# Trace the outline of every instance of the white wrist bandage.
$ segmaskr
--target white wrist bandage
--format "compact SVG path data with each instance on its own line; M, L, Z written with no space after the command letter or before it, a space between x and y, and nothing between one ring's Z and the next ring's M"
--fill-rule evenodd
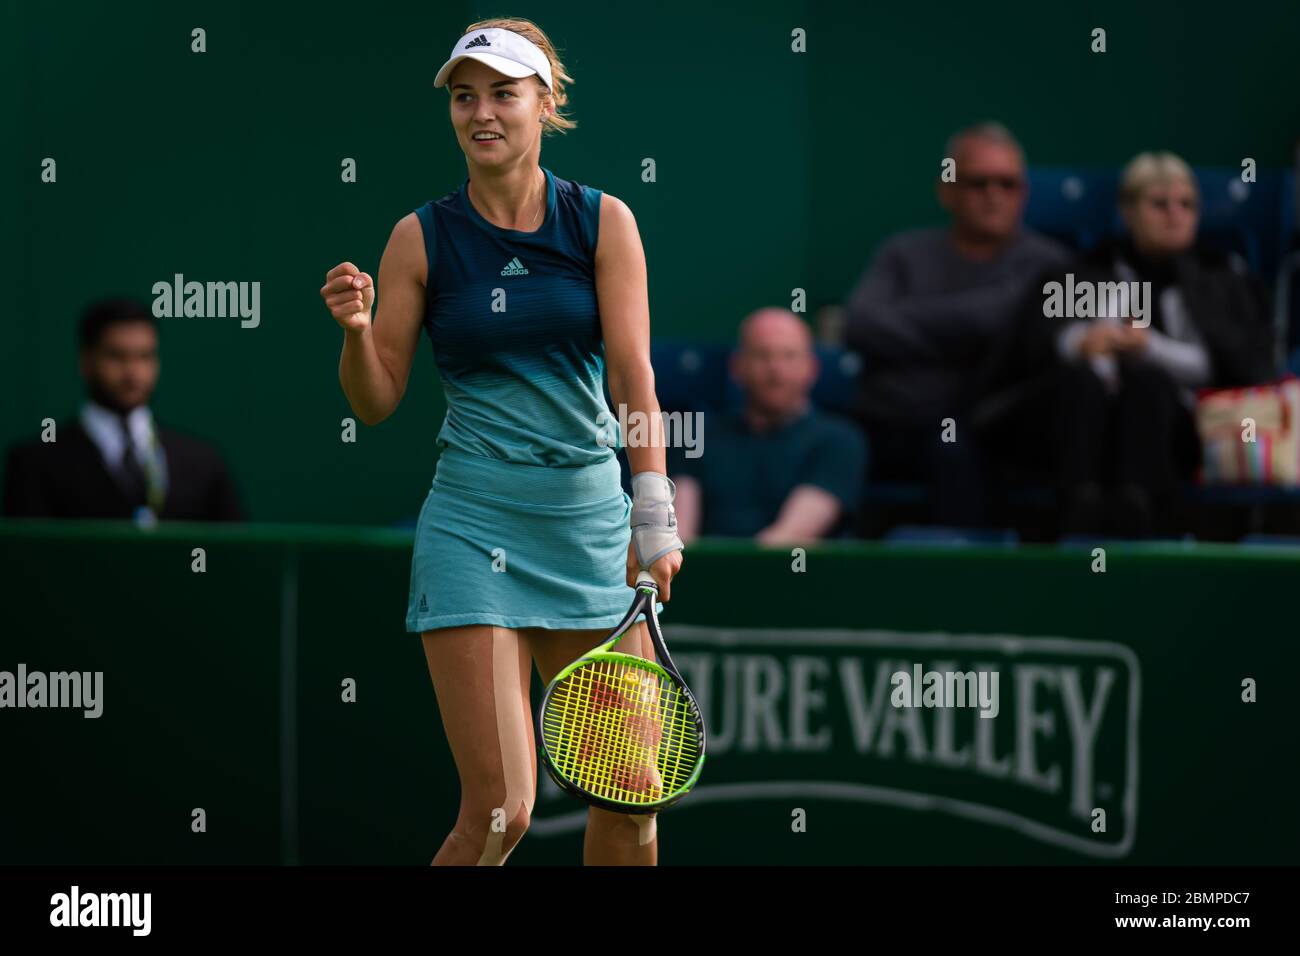
M672 503L675 497L675 486L665 475L652 472L642 472L632 477L633 503L631 520L632 538L640 568L646 571L660 558L672 551L685 549L677 532L677 523Z

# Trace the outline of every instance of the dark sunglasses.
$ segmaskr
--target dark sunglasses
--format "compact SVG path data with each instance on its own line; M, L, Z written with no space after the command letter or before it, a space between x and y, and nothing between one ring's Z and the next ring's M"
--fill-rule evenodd
M1007 192L1019 191L1023 186L1023 179L1017 177L1003 176L973 176L958 179L958 184L974 191L984 191L990 186L996 186Z

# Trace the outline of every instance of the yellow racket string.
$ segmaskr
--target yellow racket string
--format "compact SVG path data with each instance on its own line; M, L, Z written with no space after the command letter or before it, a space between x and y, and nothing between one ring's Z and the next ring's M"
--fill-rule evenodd
M603 660L581 665L556 686L543 713L542 728L545 746L561 776L592 795L630 805L654 803L679 791L687 783L699 758L696 729L687 700L674 682L632 662Z

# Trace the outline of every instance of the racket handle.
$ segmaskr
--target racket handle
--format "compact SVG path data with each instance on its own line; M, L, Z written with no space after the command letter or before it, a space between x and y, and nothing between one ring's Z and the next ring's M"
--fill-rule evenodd
M657 587L656 581L651 573L647 570L644 569L639 571L636 581L637 585L649 584Z

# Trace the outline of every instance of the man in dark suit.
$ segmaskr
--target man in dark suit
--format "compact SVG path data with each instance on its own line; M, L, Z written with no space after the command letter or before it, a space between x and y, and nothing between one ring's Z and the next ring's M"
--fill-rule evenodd
M5 471L3 513L11 517L134 519L146 524L156 519L205 521L242 520L244 515L234 486L222 458L211 446L155 424L149 405L160 369L157 322L146 305L128 298L95 302L84 313L80 327L80 371L89 396L77 419L48 426L38 441L11 449Z

